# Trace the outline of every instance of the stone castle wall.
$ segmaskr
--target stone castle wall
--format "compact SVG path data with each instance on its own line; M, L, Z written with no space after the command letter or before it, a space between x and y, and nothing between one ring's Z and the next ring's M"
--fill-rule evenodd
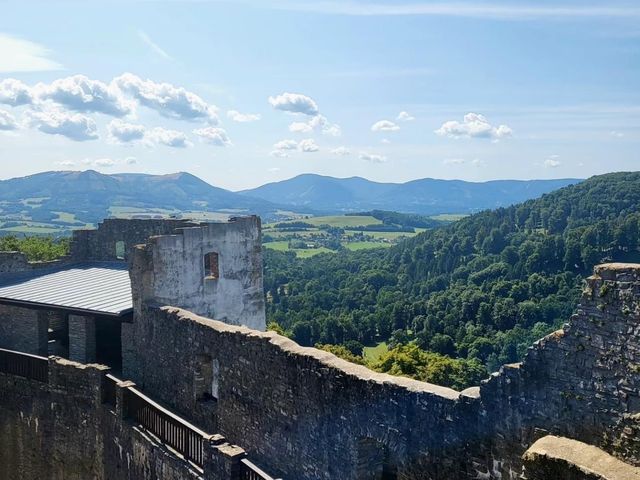
M0 348L19 351L32 354L41 355L48 355L48 335L47 331L49 320L45 311L36 310L17 306L0 304Z
M260 218L254 216L233 219L225 223L211 223L180 229L173 235L151 237L145 245L140 245L133 249L130 261L134 306L134 310L140 311L143 304L176 305L198 314L232 324L243 325L259 330L265 330L265 302L263 288ZM205 267L206 254L216 254L217 276L210 276Z
M404 474L406 479L441 478L465 478L473 472L458 456L474 433L478 413L473 408L473 399L447 388L373 372L364 367L352 364L320 350L301 347L294 342L271 332L260 332L207 319L179 309L164 307L145 310L134 322L127 340L145 348L135 348L136 355L128 362L126 375L196 424L219 432L231 441L239 444L270 471L289 479L307 480L360 479L358 457L372 452L381 465L386 460ZM196 400L197 363L202 357L219 364L217 398L201 401Z
M245 454L242 449L230 445L219 435L210 436L204 446L205 460L202 469L185 460L174 451L161 444L154 436L125 418L119 399L116 406L104 403L104 377L109 368L98 365L84 365L51 356L49 360L49 381L43 383L17 376L0 373L0 480L237 480L231 474Z
M149 237L157 235L168 235L175 234L177 229L196 225L193 221L178 219L161 219L157 220L147 219L122 219L114 218L105 220L99 224L97 229L76 230L72 232L72 237L70 247L70 255L71 261L111 261L127 259L130 251L135 245L146 243ZM123 242L124 258L119 258L116 249L117 242Z
M231 440L239 442L271 469L289 479L366 479L358 469L359 458L376 459L397 469L403 479L519 478L522 472L522 455L535 440L550 433L591 443L629 462L637 462L637 433L628 424L638 419L640 378L638 374L640 321L640 266L606 265L597 267L576 314L563 329L538 342L529 351L523 363L505 366L480 387L459 393L449 389L410 380L382 375L343 361L330 354L303 347L273 333L261 333L216 322L179 309L145 304L123 341L135 354L130 357L128 375L199 425L214 427ZM199 362L203 360L217 364L216 398L198 402Z
M639 430L625 428L640 412L640 265L609 264L596 267L593 276L588 279L580 305L568 324L562 329L544 338L531 347L522 364L508 365L481 386L481 392L484 417L492 427L488 430L495 439L492 443L492 458L495 471L505 474L520 467L519 457L514 464L508 460L514 445L530 445L542 435L549 434L564 436L598 446L639 466L638 453L633 447L640 444Z
M60 259L50 261L34 262L29 262L25 254L20 252L4 251L0 251L0 274L18 274L21 272L26 272L37 269L44 269L57 267L68 263L69 259L67 256Z

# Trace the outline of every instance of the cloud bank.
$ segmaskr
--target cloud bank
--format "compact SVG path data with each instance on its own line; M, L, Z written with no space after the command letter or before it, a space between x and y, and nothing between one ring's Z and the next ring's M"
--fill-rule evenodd
M497 140L512 136L512 129L506 125L492 126L483 115L475 113L468 113L463 118L463 122L459 122L454 120L448 121L442 124L440 128L434 131L438 135L453 138L459 138L463 137L470 138L485 138Z
M268 100L271 105L274 109L294 113L298 113L313 116L319 112L316 102L311 98L302 94L285 92L279 95L269 97Z

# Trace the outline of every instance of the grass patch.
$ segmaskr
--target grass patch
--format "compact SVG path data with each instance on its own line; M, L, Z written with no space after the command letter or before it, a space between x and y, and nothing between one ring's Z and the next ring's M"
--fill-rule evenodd
M289 250L289 242L287 241L277 241L275 242L271 242L265 243L262 245L266 248L267 248L279 251L285 251Z
M382 355L388 351L388 347L386 342L381 342L376 345L369 347L364 347L363 351L363 355L366 360L370 362L378 360Z
M289 249L289 241L278 241L265 243L263 245L264 248L268 248L279 251L293 251L298 258L308 258L321 253L336 253L329 249L324 247L304 249Z
M298 258L308 258L316 255L322 253L336 253L331 250L324 247L309 249L295 249L293 250Z
M347 242L342 244L348 249L353 251L367 249L380 248L387 248L392 245L388 243L379 242L363 241L358 242Z
M379 232L367 231L362 233L376 239L386 239L390 241L394 241L404 237L411 237L416 235L419 233L417 228L415 233L407 232Z
M299 222L304 222L316 226L325 225L329 225L333 227L352 227L382 224L382 221L371 216L321 216L319 217L302 218L292 221ZM278 222L281 223L289 223L290 221L285 222ZM269 225L273 227L273 224Z
M435 220L454 222L466 217L470 215L468 214L438 214L440 215L435 215L428 217Z
M75 214L67 212L59 212L55 211L57 212L51 212L54 213L59 216L58 217L54 219L52 220L67 223L73 224L79 221L75 218Z
M64 230L54 227L47 227L36 225L20 225L22 226L17 226L5 228L1 229L1 231L7 232L29 234L46 234L59 233Z

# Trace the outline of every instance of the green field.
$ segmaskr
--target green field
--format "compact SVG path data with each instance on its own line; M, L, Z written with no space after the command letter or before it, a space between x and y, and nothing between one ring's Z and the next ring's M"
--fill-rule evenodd
M343 244L345 248L352 251L359 250L377 248L387 248L391 246L391 243L378 242L364 241L359 242L347 242Z
M271 242L263 244L265 248L268 248L279 251L285 251L289 250L288 243L290 242L286 241L277 241L275 242Z
M392 241L394 241L404 237L410 237L414 236L418 233L418 230L425 230L423 229L415 229L417 233L405 232L375 232L371 231L363 232L367 235L372 237L376 239L386 239Z
M134 215L173 215L179 213L179 211L175 210L164 209L160 208L148 209L136 207L120 206L109 207L109 213L116 217L124 218L128 218Z
M379 342L376 346L368 347L364 347L363 352L363 357L369 361L377 361L382 355L388 351L388 347L386 342Z
M295 252L297 257L302 258L308 258L312 256L316 255L320 253L332 253L332 250L328 249L324 247L317 248L301 249L289 249L289 241L278 241L276 242L271 242L263 244L263 247L279 251L291 251Z
M295 249L292 251L296 252L297 257L302 258L308 258L321 253L334 253L333 251L324 247L319 247L321 248L307 249Z
M425 230L417 227L415 232L385 232L349 230L349 228L372 225L383 225L382 221L367 215L351 216L335 215L292 219L287 221L265 224L263 230L267 242L264 247L280 251L295 250L298 257L304 258L325 252L330 253L336 251L322 246L336 248L325 243L330 237L337 238L341 245L350 251L379 248L386 248L396 243L403 238L411 237ZM301 241L320 244L319 248L305 249L289 249L289 241ZM294 222L308 224L313 226L286 229L280 228L275 225L289 224ZM332 232L329 227L346 229L341 233Z
M375 225L382 224L382 221L370 216L319 216L321 217L300 218L300 219L284 222L280 222L278 223L304 222L315 226L326 225L334 227L353 227L369 225ZM276 224L267 224L264 228L271 228Z
M7 232L27 234L56 234L64 232L64 229L59 228L52 226L28 225L20 225L22 226L17 226L0 229L2 231Z
M440 214L438 215L430 216L431 219L450 222L454 222L466 217L470 215L468 214Z
M59 216L53 220L70 224L74 224L77 226L82 226L86 224L76 218L75 214L67 212L60 212L56 211L55 214Z

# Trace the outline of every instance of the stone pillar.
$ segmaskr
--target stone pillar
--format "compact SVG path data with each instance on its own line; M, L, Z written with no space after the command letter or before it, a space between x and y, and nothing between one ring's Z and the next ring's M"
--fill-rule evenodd
M246 453L241 447L224 443L218 443L224 440L218 436L212 436L209 442L205 442L204 456L205 454L204 475L204 480L238 480L240 477L241 460L246 457Z
M82 363L92 363L96 361L96 334L95 317L91 316L69 315L69 356L71 360Z
M116 384L116 413L119 419L123 420L128 418L128 414L126 400L126 390L130 387L134 387L137 385L131 381L122 381Z

